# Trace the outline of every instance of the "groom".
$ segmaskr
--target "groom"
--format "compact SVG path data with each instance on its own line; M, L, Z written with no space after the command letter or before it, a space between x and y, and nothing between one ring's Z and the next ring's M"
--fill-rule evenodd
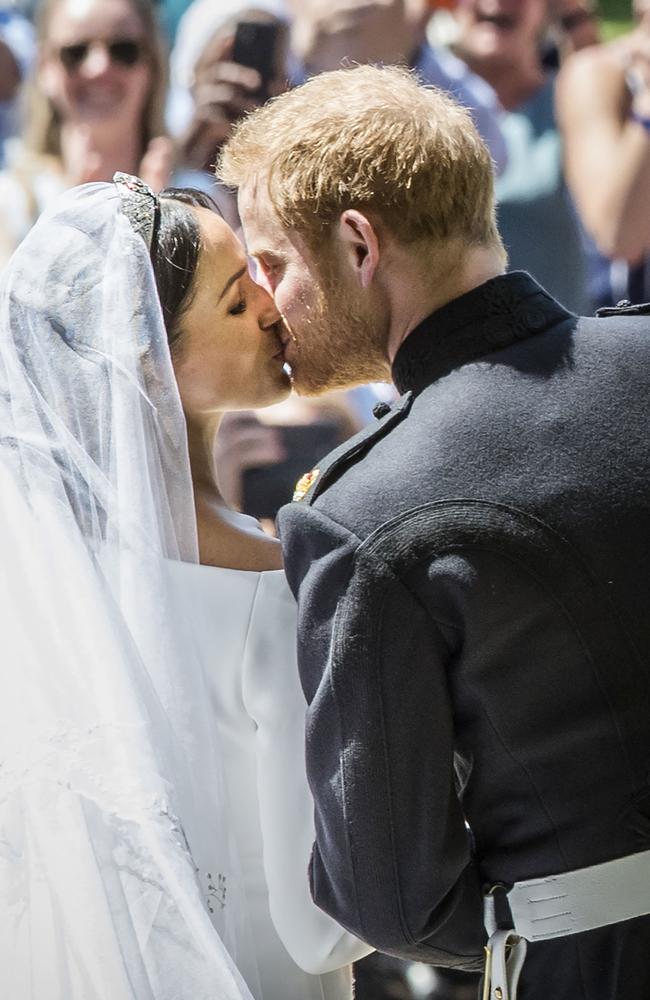
M284 346L298 392L310 394L367 381L393 380L402 397L376 409L377 423L323 460L302 483L280 520L289 580L299 600L299 659L309 710L306 754L318 825L310 872L315 901L343 924L382 951L443 966L478 970L489 934L492 998L512 996L529 939L521 982L526 999L647 1000L650 990L650 859L650 760L650 321L627 307L607 318L577 319L525 273L505 274L506 256L496 227L491 161L466 112L440 92L423 88L404 70L360 67L317 77L247 118L227 145L219 168L223 181L236 187L248 246L291 331Z

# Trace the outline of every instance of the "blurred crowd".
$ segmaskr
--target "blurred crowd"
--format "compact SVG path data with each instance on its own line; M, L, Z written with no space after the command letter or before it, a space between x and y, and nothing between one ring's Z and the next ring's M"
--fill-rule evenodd
M315 74L356 62L408 64L427 82L451 92L470 109L493 156L500 226L512 269L527 270L569 309L587 314L623 299L637 302L650 300L650 0L631 0L629 33L604 42L596 0L255 0L0 0L0 269L48 202L65 188L92 180L110 180L116 169L141 175L156 191L168 186L194 186L210 193L227 221L238 230L237 204L233 194L216 183L212 166L234 123L250 109ZM292 485L320 456L361 428L393 394L384 384L311 400L296 398L263 412L231 414L222 427L218 460L223 492L233 505L263 519L271 531L277 507L291 498ZM474 976L436 971L376 956L359 966L357 1000L475 997Z

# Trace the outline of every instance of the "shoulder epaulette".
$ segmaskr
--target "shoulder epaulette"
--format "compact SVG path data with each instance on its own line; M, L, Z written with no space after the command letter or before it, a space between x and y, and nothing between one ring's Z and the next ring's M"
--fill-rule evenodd
M596 316L601 318L613 316L634 315L646 315L650 314L650 303L645 303L633 304L628 300L624 299L618 302L616 306L602 307L596 311Z
M408 413L414 396L410 391L401 396L393 405L383 404L377 408L376 422L364 428L326 456L317 467L301 478L296 487L293 501L312 503L337 473L374 442L387 434L395 424L402 420Z

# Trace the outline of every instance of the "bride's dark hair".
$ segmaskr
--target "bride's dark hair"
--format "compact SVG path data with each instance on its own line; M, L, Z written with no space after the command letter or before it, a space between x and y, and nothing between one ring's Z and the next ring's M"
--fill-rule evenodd
M182 318L192 299L201 245L200 227L192 208L197 207L207 208L220 214L214 200L205 192L192 188L167 188L159 194L160 214L157 231L151 251L151 257L168 340L172 352L179 347L182 330Z

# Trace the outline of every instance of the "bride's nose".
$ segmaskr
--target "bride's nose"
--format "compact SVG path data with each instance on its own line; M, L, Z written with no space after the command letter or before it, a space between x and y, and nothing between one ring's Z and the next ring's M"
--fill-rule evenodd
M281 319L281 315L275 304L274 299L267 290L258 284L257 287L257 293L259 296L259 324L262 329L266 329L274 325Z

